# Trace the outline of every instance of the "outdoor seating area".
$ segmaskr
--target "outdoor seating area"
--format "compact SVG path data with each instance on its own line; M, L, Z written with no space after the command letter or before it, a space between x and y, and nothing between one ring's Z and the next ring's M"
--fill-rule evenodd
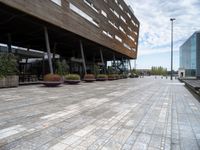
M188 79L182 79L184 80L180 80L185 83L185 85L189 88L194 92L199 95L200 95L200 80L194 79L190 79L186 80Z

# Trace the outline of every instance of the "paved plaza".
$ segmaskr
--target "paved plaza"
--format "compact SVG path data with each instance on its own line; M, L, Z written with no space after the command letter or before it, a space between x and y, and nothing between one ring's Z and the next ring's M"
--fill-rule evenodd
M79 85L63 85L57 88L47 88L40 85L22 86L17 88L5 89L0 89L0 150L86 150L84 149L93 150L99 149L106 150L147 150L200 150L200 104L196 98L187 90L183 84L178 81L171 81L168 79L156 79L153 77L146 77L135 79L124 79L115 81L111 81L90 83L82 83Z

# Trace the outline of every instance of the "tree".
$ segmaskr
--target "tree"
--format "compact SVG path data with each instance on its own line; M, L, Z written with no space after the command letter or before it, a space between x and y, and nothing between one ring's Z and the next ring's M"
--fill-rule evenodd
M158 67L153 66L151 69L151 74L154 75L161 75L166 76L167 74L167 69L165 68L160 66Z

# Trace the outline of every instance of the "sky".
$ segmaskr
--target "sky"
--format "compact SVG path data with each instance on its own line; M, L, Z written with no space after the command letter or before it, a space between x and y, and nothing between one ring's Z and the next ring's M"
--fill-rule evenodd
M138 57L136 61L136 67L139 69L148 69L152 66L162 66L170 70L171 64L170 65L171 53L170 55L171 47L171 25L170 18L175 18L174 25L174 61L173 66L176 71L179 67L179 47L196 31L200 31L200 0L125 0L126 3L131 6L134 11L135 15L140 22L140 33L138 49ZM132 65L134 68L134 61L132 61Z

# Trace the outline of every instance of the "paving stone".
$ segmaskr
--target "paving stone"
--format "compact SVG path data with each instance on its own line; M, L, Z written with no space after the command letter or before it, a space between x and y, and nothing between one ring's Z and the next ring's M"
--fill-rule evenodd
M150 77L145 78L121 80L113 81L89 83L81 83L77 86L69 85L63 85L58 88L47 88L40 85L32 85L27 87L23 86L11 89L0 89L0 150L25 150L46 150L50 149L67 150L85 150L108 149L115 150L119 149L128 150L132 149L165 150L193 149L200 150L200 104L196 98L181 84L176 80L172 81L167 79L157 79Z

